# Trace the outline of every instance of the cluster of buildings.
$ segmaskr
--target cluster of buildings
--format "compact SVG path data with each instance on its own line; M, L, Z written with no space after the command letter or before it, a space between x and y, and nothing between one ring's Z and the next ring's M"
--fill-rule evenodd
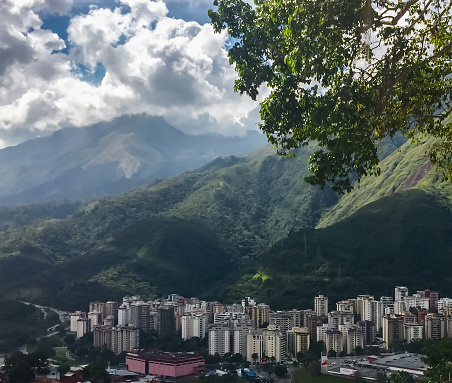
M376 333L382 333L382 347L389 350L395 345L425 338L438 339L448 336L452 337L452 299L439 297L438 292L428 290L418 291L410 296L406 287L396 285L394 297L384 296L377 300L371 295L360 295L355 298L336 302L336 310L329 311L328 297L321 295L314 298L314 309L279 311L272 311L268 305L246 298L239 304L224 305L219 302L207 302L194 297L185 298L176 294L169 295L168 299L145 302L137 296L124 297L122 303L112 302L90 302L89 312L78 312L71 314L71 329L80 337L90 330L94 333L94 346L107 348L118 354L124 351L130 352L140 348L140 330L147 332L151 331L161 336L181 335L183 339L208 337L209 355L240 354L249 362L260 362L269 359L279 362L287 355L306 354L312 341L324 341L326 353L332 350L339 354L352 354L359 347L376 344Z

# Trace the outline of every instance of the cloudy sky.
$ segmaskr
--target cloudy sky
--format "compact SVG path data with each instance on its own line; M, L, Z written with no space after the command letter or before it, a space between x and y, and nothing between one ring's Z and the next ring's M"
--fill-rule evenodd
M212 0L0 0L0 124L0 148L18 143L27 139L48 134L63 127L89 125L126 114L143 113L162 116L172 125L190 134L213 132L229 135L243 135L248 129L257 129L258 105L247 97L233 93L233 83L236 75L227 58L227 35L215 34L208 23L207 10L212 7Z

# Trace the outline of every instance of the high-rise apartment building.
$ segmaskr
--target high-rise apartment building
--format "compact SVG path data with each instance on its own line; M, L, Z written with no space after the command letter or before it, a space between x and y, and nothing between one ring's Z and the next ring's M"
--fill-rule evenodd
M403 317L399 315L384 315L382 323L383 334L383 338L384 348L391 349L395 344L399 344L404 341L404 328L403 330L404 321Z
M245 308L246 312L250 317L254 324L256 328L260 327L265 323L269 324L270 318L270 308L267 304L260 303L260 304L253 306L246 306Z
M208 329L209 345L208 349L210 355L214 355L218 353L221 357L222 356L227 353L231 353L231 341L232 331L228 324L222 323L216 324L211 324Z
M394 301L397 302L403 301L406 296L408 296L408 288L404 286L396 286L395 289L395 294Z
M426 315L424 323L425 333L425 338L435 340L439 340L445 337L447 333L446 332L446 321L444 316L440 314L430 313Z
M314 310L317 316L323 316L323 317L327 316L328 312L328 298L323 295L320 295L314 298Z
M206 314L186 314L181 317L182 321L182 339L187 340L185 339L190 339L194 337L197 337L201 339L205 337L207 332L209 321L209 314L205 313Z

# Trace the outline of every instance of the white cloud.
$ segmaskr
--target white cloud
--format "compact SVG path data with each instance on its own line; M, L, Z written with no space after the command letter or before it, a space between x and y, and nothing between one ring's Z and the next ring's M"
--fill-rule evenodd
M225 47L226 34L215 34L210 26L167 17L168 9L162 0L123 0L114 8L91 7L88 14L73 17L68 28L70 55L62 53L65 43L53 32L39 29L42 23L36 12L45 9L51 12L65 12L72 1L38 0L7 1L0 4L0 13L10 15L9 23L0 20L0 132L10 132L0 137L6 143L14 143L14 128L24 137L23 132L47 132L66 126L84 126L125 114L144 113L163 116L178 128L191 133L217 132L227 135L244 134L247 129L256 127L256 113L249 114L259 105L245 97L241 97L233 92L234 70L229 64ZM82 64L93 72L100 64L105 70L105 76L97 86L84 80L78 68Z

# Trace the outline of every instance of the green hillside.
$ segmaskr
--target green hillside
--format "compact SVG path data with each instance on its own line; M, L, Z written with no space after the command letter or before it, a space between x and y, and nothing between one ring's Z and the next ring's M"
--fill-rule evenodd
M413 145L409 142L403 145L383 160L380 165L381 173L379 176L373 176L364 178L355 188L352 192L343 196L338 203L324 214L318 224L319 228L329 226L349 216L362 207L383 197L388 196L408 190L412 188L418 188L443 200L452 202L452 183L444 181L441 175L436 169L432 169L426 154L431 141L424 141L419 146Z
M307 172L308 151L299 151L295 158L283 159L276 156L271 148L263 148L246 157L218 159L196 172L190 172L120 196L98 200L67 219L41 222L0 233L0 267L4 273L0 274L0 291L9 296L16 296L69 309L77 308L94 299L117 299L126 294L140 294L149 298L175 292L185 295L215 296L222 289L223 281L240 277L237 271L244 260L255 256L286 235L291 229L314 227L324 209L335 203L338 197L329 190L322 191L305 183L303 179Z
M331 302L363 293L391 294L394 284L405 284L412 288L437 288L446 294L452 293L451 271L448 266L452 251L451 185L430 169L425 158L425 146L403 146L382 161L382 175L363 180L359 188L337 202L337 196L328 189L322 191L305 183L310 148L299 150L294 158L279 158L268 145L244 157L219 158L199 169L119 196L101 199L84 207L68 218L42 221L0 232L0 291L7 297L16 297L69 310L84 308L92 300L120 299L124 294L138 294L148 299L174 293L230 302L249 295L268 303L274 308L312 307L312 298L319 293L330 295ZM330 211L315 229L323 212L331 207ZM425 258L431 263L425 267Z
M452 291L452 211L433 196L419 189L414 189L382 198L359 209L349 217L331 226L321 229L291 232L288 238L282 241L260 256L254 263L259 266L249 268L241 281L229 287L226 295L238 297L246 293L251 294L261 300L279 308L313 307L313 297L320 293L329 297L332 305L338 300L353 297L359 294L392 295L394 285L407 285L411 290L428 288L439 289L441 296L451 295Z

